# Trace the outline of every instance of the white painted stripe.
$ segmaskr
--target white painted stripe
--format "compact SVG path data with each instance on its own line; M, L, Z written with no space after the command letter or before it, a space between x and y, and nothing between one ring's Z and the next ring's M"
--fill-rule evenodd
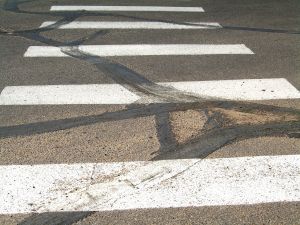
M143 101L135 94L118 84L92 84L88 85L56 85L34 86L9 86L4 88L0 96L0 105L29 105L52 104L129 104L139 100ZM300 98L300 92L284 78L278 78L276 79L256 79L234 80L204 81L176 82L158 83L159 85L171 87L184 92L187 92L193 95L208 99L241 100L261 100L284 99L295 99Z
M181 91L188 92L199 96L205 98L221 99L234 100L260 100L283 99L295 99L300 98L300 92L291 84L287 80L283 78L276 78L272 79L252 79L230 80L206 81L175 82L159 83L164 86L169 86Z
M187 22L179 24L174 23L162 22L109 22L87 21L72 21L72 22L65 24L60 25L55 28L62 29L212 29L221 28L221 24L210 22ZM55 25L56 21L48 21L41 24L40 28L49 27L47 26Z
M93 55L106 57L109 56L139 56L162 55L204 55L227 54L255 54L248 48L244 44L221 45L212 45L190 44L160 44L158 45L147 44L143 45L79 45L77 50ZM63 49L67 50L73 47L61 46L63 47L43 46L30 46L27 50L24 55L26 57L64 57L69 56L60 51Z
M286 155L284 156L266 156L237 158L172 160L162 161L78 164L20 165L0 166L0 213L5 214L65 211L96 211L119 210L146 208L191 207L222 205L233 205L266 203L290 201L300 201L300 155Z
M77 6L68 5L64 6L52 6L49 11L79 11L83 10L88 11L134 11L153 12L204 12L203 8L201 7L180 7L160 6L95 6Z
M99 85L95 84L90 84L88 85L56 85L34 86L13 86L5 87L1 93L0 98L0 105L29 105L52 104L128 104L133 103L139 99L139 96L129 91L125 88L120 85L116 84L103 84Z

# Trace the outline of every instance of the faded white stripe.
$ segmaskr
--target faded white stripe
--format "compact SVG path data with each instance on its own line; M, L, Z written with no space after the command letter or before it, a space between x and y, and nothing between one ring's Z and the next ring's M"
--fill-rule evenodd
M300 201L300 155L286 155L284 156L268 156L214 159L194 159L161 161L82 164L20 165L0 166L0 213L5 214L68 211L94 211L121 210L145 208L188 207L223 205L229 205L252 204L289 201Z
M221 28L221 24L210 22L184 22L180 23L156 22L109 22L87 21L74 21L64 24L58 25L56 26L57 21L46 21L39 27L42 28L55 25L54 26L59 29L212 29Z
M160 83L161 85L166 86L172 87L178 90L190 93L205 98L219 99L236 100L260 100L283 99L293 99L300 98L300 92L291 84L287 80L283 78L275 78L273 79L251 79L229 80L205 81L174 82L170 82Z
M89 11L134 11L153 12L204 12L203 8L201 7L180 7L160 6L95 6L75 6L67 5L65 6L51 6L50 11L78 11L82 10Z
M91 84L87 85L55 85L33 86L13 86L5 87L1 93L0 98L0 105L30 105L53 104L128 104L133 103L139 99L139 96L129 91L125 88L120 85L116 84Z
M0 96L0 105L28 105L51 104L129 104L135 102L144 103L143 99L118 84L92 84L88 85L56 85L34 86L11 86L5 87ZM284 99L295 99L300 98L300 92L284 78L278 78L276 79L261 79L229 80L207 81L173 82L159 83L159 85L171 87L198 97L209 99L238 100L261 100ZM153 103L157 103L157 100L153 100ZM146 100L149 104L149 99Z
M147 44L143 45L79 45L77 50L89 54L106 57L107 56L138 56L161 55L204 55L227 54L255 54L248 48L242 44L233 44L228 45L224 44L216 45L186 44L160 44L158 45ZM73 47L61 46L63 47L43 46L30 46L27 50L24 55L26 57L64 57L69 56L61 50L71 50L75 51Z

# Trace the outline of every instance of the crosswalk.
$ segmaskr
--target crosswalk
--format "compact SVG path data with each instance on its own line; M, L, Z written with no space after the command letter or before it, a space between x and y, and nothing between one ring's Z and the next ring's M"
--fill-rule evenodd
M203 8L201 7L180 7L160 6L85 6L75 6L70 5L66 6L52 6L49 11L127 11L148 12L204 12Z
M63 24L55 27L58 29L215 29L222 28L220 24L212 22L211 23L199 22L189 22L178 24L174 23L160 22L151 22L147 21L139 22L119 22L113 21L109 22L97 21L73 21L66 24ZM41 24L40 28L50 27L58 22L56 21L47 21Z
M127 89L119 84L91 84L89 85L55 85L33 86L11 86L5 87L0 96L0 105L39 105L62 104L125 104L142 103L146 100L141 96ZM165 87L169 87L184 93L205 99L241 100L261 100L284 99L295 99L300 97L299 91L289 83L286 79L280 78L276 79L249 79L235 80L213 81L174 82L170 82L158 83L159 86ZM151 103L160 103L160 99L152 99Z
M82 45L76 46L76 50L89 54L96 56L106 57L111 56L144 56L167 55L202 55L241 54L253 54L253 52L244 45L236 44L238 45L208 45L186 44L161 44L159 45ZM26 57L64 57L69 56L60 49L70 50L74 50L74 48L66 46L55 47L49 46L30 46L27 50L24 55Z
M263 156L213 159L183 159L152 161L142 161L126 162L110 163L49 164L37 165L14 165L0 166L0 214L20 214L49 212L92 211L103 211L136 209L240 205L279 202L289 202L300 201L300 155L286 155L284 156ZM123 105L166 102L159 99L145 99L138 89L130 88L123 84L89 84L67 85L53 85L6 86L0 94L0 105L59 105L78 104ZM124 57L141 56L206 56L217 57L221 55L244 55L248 57L255 57L255 53L243 43L221 44L190 44L186 43L170 44L98 45L54 46L29 46L23 56L27 58L41 58L72 57L78 55L97 58L120 56ZM149 83L143 85L155 85L166 91L170 90L200 99L251 101L287 99L300 99L300 93L286 78L202 81L182 81ZM196 22L176 23L145 21L136 22L112 21L73 21L56 26L57 21L45 21L39 28L74 29L162 29L169 30L222 29L222 24L215 22ZM200 7L140 6L64 6L51 6L50 11L117 11L144 12L205 13L204 9Z
M289 201L300 201L300 190L298 189L300 181L300 155L290 155L288 156L267 156L224 159L196 159L144 162L105 163L87 164L74 164L70 165L60 164L25 166L6 166L0 167L1 181L5 185L1 185L1 195L9 194L10 198L1 198L0 213L18 213L68 211L101 211L149 208L188 207L195 206L234 205ZM16 177L13 181L10 176ZM18 198L21 194L22 199Z

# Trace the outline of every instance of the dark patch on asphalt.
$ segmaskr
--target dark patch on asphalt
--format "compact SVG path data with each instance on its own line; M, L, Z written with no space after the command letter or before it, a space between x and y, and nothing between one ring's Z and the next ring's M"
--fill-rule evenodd
M300 138L300 132L296 132L292 133L288 133L287 136L291 138Z
M300 34L300 31L290 30L275 29L265 28L246 27L236 26L232 26L222 25L222 28L232 30L244 31L259 32L273 33L284 34Z
M76 127L97 123L149 116L155 116L157 134L161 147L152 160L187 158L204 158L226 144L239 140L255 137L268 136L287 136L292 138L299 137L300 127L300 111L284 108L259 104L227 101L206 101L196 96L181 92L173 88L161 86L147 79L143 76L123 65L104 58L88 54L79 50L76 46L102 35L106 35L109 30L101 30L82 38L68 42L61 42L45 37L40 33L53 30L61 26L84 16L111 16L138 20L170 23L174 24L193 25L189 23L164 20L156 20L139 17L108 13L99 13L82 11L74 12L35 12L20 10L19 5L33 1L7 0L3 6L4 10L16 13L24 14L58 16L63 16L55 24L42 28L19 31L12 31L0 27L0 35L9 35L13 37L19 37L37 41L43 44L54 46L68 46L60 50L73 58L88 62L99 70L110 76L115 82L120 84L140 95L145 96L155 101L166 102L146 105L130 105L124 110L96 115L71 118L41 122L12 126L0 127L0 138L5 138L19 136L26 136L69 129ZM169 112L184 111L190 109L202 111L209 117L204 126L204 133L183 144L178 145L171 128ZM211 110L216 107L226 110L234 110L239 112L256 113L263 112L271 115L275 113L280 114L284 113L298 117L295 121L284 120L259 124L235 124L227 126L225 116L220 112ZM49 213L35 214L22 221L19 225L36 224L42 225L51 224L55 225L64 224L72 224L92 214L94 212L65 212L63 213ZM265 32L291 34L300 34L300 31L243 27L222 25L224 29L257 32ZM214 111L210 115L209 111Z
M70 225L79 221L87 217L93 213L94 212L87 212L83 211L85 212L63 212L47 213L35 214L25 219L17 225L66 225Z

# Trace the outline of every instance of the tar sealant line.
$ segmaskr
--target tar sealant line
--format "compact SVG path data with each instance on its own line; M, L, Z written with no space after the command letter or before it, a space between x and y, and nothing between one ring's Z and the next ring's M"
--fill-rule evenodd
M243 44L156 44L142 44L140 45L82 45L76 46L78 51L82 51L86 54L105 57L114 56L140 56L163 55L208 55L231 54L255 54ZM27 50L24 55L26 57L67 57L70 56L66 54L61 50L72 48L67 46L56 47L50 46L30 46Z
M84 85L52 85L30 86L8 86L4 88L0 95L0 105L24 105L79 104L127 104L143 102L142 96L130 91L119 84L88 84ZM275 79L252 79L205 81L175 82L158 83L159 85L174 88L185 93L189 93L200 98L231 100L261 100L284 99L296 99L300 98L300 92L284 78L277 78ZM154 99L152 103L157 103Z
M201 7L182 7L162 6L105 6L93 5L95 6L89 5L81 5L83 6L75 5L65 5L61 6L51 6L50 11L102 11L129 11L150 12L204 12L203 8Z
M146 161L107 163L70 164L24 165L18 165L0 166L0 214L32 213L74 211L99 211L178 207L222 206L227 205L242 205L277 202L289 202L300 201L300 155L285 155L281 156L266 156L231 158L209 159L188 159L157 161Z
M113 22L115 21L110 22L104 21L106 22L98 21L72 21L72 22L65 24L60 25L55 28L62 29L212 29L221 28L220 24L212 22L185 22L184 24L180 24L164 22ZM47 21L42 23L41 28L47 27L55 24L58 21Z

